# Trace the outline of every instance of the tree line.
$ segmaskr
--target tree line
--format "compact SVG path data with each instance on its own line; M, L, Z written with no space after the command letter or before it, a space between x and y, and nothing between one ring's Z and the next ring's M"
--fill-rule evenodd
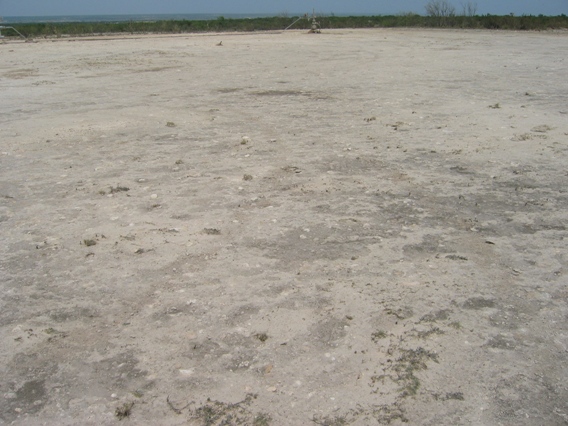
M310 30L313 21L310 16L298 20L298 16L283 16L245 19L229 19L221 16L213 20L162 20L149 22L143 21L106 22L23 23L11 25L28 38L95 35L110 34L129 34L168 33L173 34L203 32L244 32L278 30L283 30L296 21L292 28ZM568 29L568 17L564 14L559 16L527 15L520 16L508 15L477 15L475 6L471 3L468 10L465 5L463 13L458 13L452 8L436 8L428 9L429 4L435 6L439 3L447 3L443 0L436 0L426 4L427 16L409 12L393 15L361 16L345 16L323 15L316 18L321 29L414 27L419 28L449 28L509 30L535 30ZM12 30L3 30L3 36L17 36Z

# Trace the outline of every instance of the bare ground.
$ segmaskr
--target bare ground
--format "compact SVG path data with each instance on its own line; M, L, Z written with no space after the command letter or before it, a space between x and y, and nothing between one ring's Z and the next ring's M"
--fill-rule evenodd
M568 200L568 33L378 30L303 32L43 40L36 43L0 43L0 424L310 425L420 424L425 425L568 425L567 236Z

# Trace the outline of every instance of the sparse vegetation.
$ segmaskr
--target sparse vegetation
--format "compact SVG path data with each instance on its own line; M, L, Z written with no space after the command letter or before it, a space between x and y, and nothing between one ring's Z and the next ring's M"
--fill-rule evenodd
M127 402L116 408L115 412L115 416L120 420L130 416L132 411L132 407L134 406L134 402Z
M378 341L387 337L387 333L386 332L382 330L375 331L377 332L372 333L371 338L373 342L377 343Z
M400 358L398 358L393 368L397 374L397 378L393 379L401 385L401 396L412 396L416 394L420 386L420 380L413 374L418 371L427 369L427 361L431 360L438 363L438 355L420 347L416 349L401 350L402 354Z
M208 235L220 235L221 233L222 232L218 229L214 228L205 228L203 232Z
M257 397L255 394L247 394L244 400L234 404L217 401L209 399L202 405L196 408L190 409L190 418L199 422L204 426L239 425L251 424L254 426L270 426L271 418L267 413L252 413L248 408Z
M115 187L111 187L110 190L110 194L112 194L122 192L126 192L130 190L128 187L125 187L118 185Z
M255 416L255 417L253 421L253 426L269 426L271 421L271 417L268 414L264 413L260 413Z
M311 420L314 424L322 426L343 426L349 424L344 416L337 416L333 417L327 416L319 416L319 417L314 415Z
M262 342L265 342L268 338L269 336L265 333L259 333L255 334L255 337Z
M423 339L425 339L433 335L441 335L445 332L438 327L435 327L428 330L422 331L418 331L417 333L417 337Z

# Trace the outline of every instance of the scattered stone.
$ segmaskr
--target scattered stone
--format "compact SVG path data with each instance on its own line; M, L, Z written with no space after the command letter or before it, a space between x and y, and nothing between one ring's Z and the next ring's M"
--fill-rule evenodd
M243 179L243 180L248 181L252 180L253 178L253 176L249 174L244 174Z
M174 122L172 122L168 121L166 124L167 127L174 127L176 126Z
M96 245L98 243L95 240L91 239L84 239L83 242L84 245L87 246L87 247Z

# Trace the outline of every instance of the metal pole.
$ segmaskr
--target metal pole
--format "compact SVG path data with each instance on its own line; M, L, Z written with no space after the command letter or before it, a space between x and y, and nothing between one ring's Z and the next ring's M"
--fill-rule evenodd
M0 38L4 38L5 36L2 35L1 32L2 29L11 29L15 31L19 36L25 39L27 38L24 36L17 30L13 27L9 26L0 26Z
M295 21L287 27L284 29L287 30L291 27L296 23L305 17L307 16L305 15L302 17L300 17Z

